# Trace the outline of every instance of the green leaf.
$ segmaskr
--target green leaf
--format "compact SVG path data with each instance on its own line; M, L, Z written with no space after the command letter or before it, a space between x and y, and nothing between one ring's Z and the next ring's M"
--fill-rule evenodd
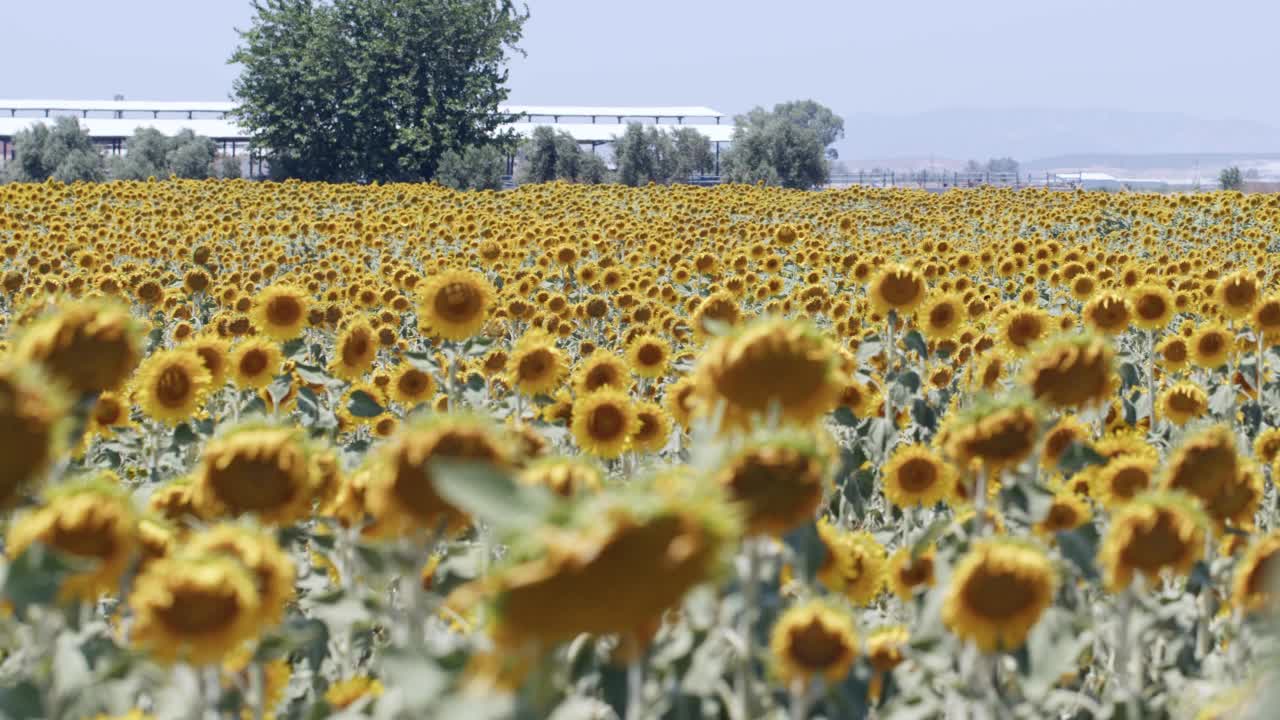
M39 720L46 717L43 707L41 692L31 681L24 681L11 687L0 687L0 715L6 720Z
M1119 365L1118 372L1122 380L1123 385L1122 390L1139 384L1141 376L1135 364L1131 362L1124 362Z
M435 490L444 498L473 516L496 527L511 530L526 530L539 526L555 504L553 498L545 489L518 484L511 475L490 464L478 462L463 462L439 460L430 463L429 471Z
M76 635L65 631L57 636L53 656L53 689L56 697L66 699L74 698L88 687L92 680L89 664L77 641Z
M9 565L4 581L3 595L12 605L16 616L25 620L27 610L34 605L48 605L54 601L64 579L77 570L80 564L38 542L29 547Z
M859 421L850 408L846 406L839 406L833 412L833 418L839 425L847 427L856 427Z
M297 363L294 370L298 377L308 384L322 385L331 384L335 382L333 378L329 377L321 368L301 363Z
M352 393L349 401L347 409L354 416L362 418L369 418L376 417L382 414L385 410L371 395L361 390L357 390Z
M1056 538L1058 546L1063 555L1076 566L1084 577L1091 581L1098 579L1099 575L1096 568L1095 563L1100 538L1097 530L1093 524L1086 524L1072 530L1057 533Z
M483 390L485 386L485 379L480 375L476 373L472 373L466 377L466 385L469 390L476 392Z
M783 539L785 543L793 552L797 569L800 575L811 582L826 559L826 548L818 532L816 522L810 521L794 529L786 534Z
M186 446L197 442L199 438L188 423L184 422L175 427L172 436L171 442L173 447L177 448Z
M923 398L914 398L912 402L911 413L913 418L918 425L932 431L936 431L938 424L938 420L937 413L929 403Z
M1089 465L1105 465L1107 460L1086 443L1074 442L1065 450L1059 460L1059 467L1068 477L1077 473Z
M941 516L934 519L924 532L912 545L910 551L910 557L913 562L932 545L938 540L951 524L951 519L946 516Z
M284 355L291 358L304 350L304 341L301 337L286 341L282 346L282 350Z
M920 388L922 383L920 375L913 370L906 370L899 373L895 376L895 383L903 387L910 393L916 393Z
M903 337L903 343L906 348L914 352L923 360L927 360L929 355L926 342L921 334L918 330L912 329Z

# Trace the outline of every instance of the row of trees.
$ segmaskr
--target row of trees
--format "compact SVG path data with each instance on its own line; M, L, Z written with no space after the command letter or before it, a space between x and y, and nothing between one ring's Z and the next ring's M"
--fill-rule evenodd
M544 126L535 129L532 136L517 146L504 143L445 153L434 180L458 189L496 189L501 186L508 154L515 147L517 183L562 181L585 183L615 182L633 186L681 182L716 172L716 158L710 138L689 125L672 130L632 123L613 144L613 169L593 151L583 149L570 134ZM830 175L830 163L837 155L830 145L843 136L843 120L814 100L778 104L771 112L760 108L738 117L732 145L723 155L719 173L727 182L771 184L794 188L812 188L826 183Z
M107 159L96 148L88 134L74 117L58 117L52 126L40 123L14 136L15 159L6 168L4 180L39 183L50 178L63 181L102 181L108 179L136 180L174 176L182 178L201 179L215 176L240 177L240 165L234 158L225 158L215 169L216 143L187 129L170 138L153 128L139 128L125 144L126 155Z

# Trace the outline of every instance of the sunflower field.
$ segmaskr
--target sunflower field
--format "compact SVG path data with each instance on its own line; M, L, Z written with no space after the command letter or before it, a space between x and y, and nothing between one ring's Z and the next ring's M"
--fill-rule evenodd
M1280 495L1280 197L1231 193L1155 195L1017 190L922 191L528 185L511 192L459 193L434 186L170 181L0 186L0 716L11 718L525 718L653 720L791 718L1271 718L1280 694Z

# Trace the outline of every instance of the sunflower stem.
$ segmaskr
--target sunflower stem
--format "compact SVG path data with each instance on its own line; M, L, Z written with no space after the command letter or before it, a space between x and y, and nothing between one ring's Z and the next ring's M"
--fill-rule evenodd
M448 400L448 408L450 412L455 412L459 409L457 376L458 368L458 355L456 347L451 347L447 350L448 364L447 380L446 384Z
M746 554L746 573L743 579L743 592L744 604L741 628L743 649L738 668L738 688L739 700L743 718L756 718L751 685L753 670L754 642L754 626L758 607L760 556L757 541L749 538L744 541L744 550Z
M628 664L627 673L628 698L626 714L626 720L640 720L643 708L642 700L644 679L644 661L645 653L639 651L636 657ZM638 641L632 640L638 644Z
M974 505L975 511L973 536L977 538L983 535L985 520L985 513L987 501L987 469L984 464L978 469L974 495Z
M1157 383L1155 375L1156 367L1156 335L1154 330L1147 331L1149 354L1148 358L1147 389L1151 406L1149 411L1150 425L1149 431L1153 433L1156 429L1157 417L1157 396Z
M791 720L804 720L807 716L809 702L807 682L802 678L796 678L791 684L789 689L790 695L790 700L789 715Z
M265 671L263 663L254 661L251 666L250 675L250 693L253 698L253 720L263 720L265 715L266 699L266 686Z
M1134 678L1130 672L1130 639L1135 601L1135 590L1132 586L1120 594L1118 612L1119 616L1116 632L1113 671L1119 681L1118 685L1126 692L1130 692L1135 686Z
M895 314L891 309L886 322L886 342L885 346L886 360L886 365L884 373L885 386L883 390L885 417L890 424L890 447L896 435L896 416L894 408L891 378L896 356Z

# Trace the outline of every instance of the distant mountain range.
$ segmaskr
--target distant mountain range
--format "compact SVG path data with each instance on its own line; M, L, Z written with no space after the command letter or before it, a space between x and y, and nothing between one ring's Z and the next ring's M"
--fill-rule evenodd
M1039 109L981 110L954 109L899 115L864 113L844 114L846 138L836 146L849 168L884 166L922 167L932 163L943 168L972 159L1010 156L1030 168L1095 165L1112 167L1117 156L1129 157L1128 164L1138 168L1150 166L1150 155L1161 155L1174 166L1198 162L1214 165L1225 164L1242 157L1264 159L1280 157L1280 127L1252 120L1214 120L1181 113L1102 110L1063 110Z

